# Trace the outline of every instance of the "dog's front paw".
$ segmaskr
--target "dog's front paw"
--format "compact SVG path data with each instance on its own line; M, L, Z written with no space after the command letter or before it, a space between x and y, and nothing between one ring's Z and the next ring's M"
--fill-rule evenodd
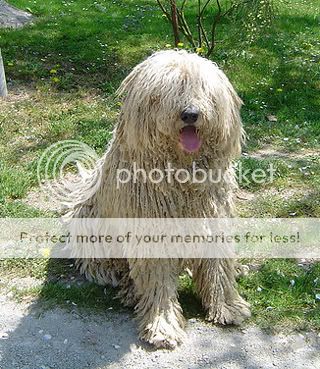
M167 349L172 350L176 348L181 342L181 340L176 338L161 334L162 333L158 333L154 334L151 334L149 338L143 338L141 339L154 347L154 348L159 349Z
M212 322L224 325L229 324L238 325L242 323L243 321L251 316L250 305L243 299L239 296L234 300L230 302L225 302L211 306L208 311L206 319Z
M177 347L178 344L182 343L185 333L181 326L177 324L173 324L169 322L162 316L157 318L151 323L146 325L146 327L140 336L141 340L151 345L157 349L169 349L171 350Z

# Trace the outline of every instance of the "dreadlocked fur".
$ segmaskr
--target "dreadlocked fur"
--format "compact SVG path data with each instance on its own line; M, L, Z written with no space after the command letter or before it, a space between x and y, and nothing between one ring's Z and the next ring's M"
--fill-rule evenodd
M199 56L185 51L163 51L156 53L134 68L120 86L119 92L123 97L121 112L109 148L98 164L102 170L101 184L95 194L73 210L73 218L190 218L231 217L233 213L233 196L236 185L231 161L240 153L243 134L239 111L242 103L226 76L214 63ZM103 284L111 284L119 287L119 296L125 305L134 306L138 321L140 338L158 347L174 348L184 337L184 321L177 295L178 276L187 265L193 271L193 278L209 321L224 324L237 324L250 315L248 304L239 295L235 287L235 268L232 259L199 259L195 260L165 259L95 259L86 255L77 261L81 271L89 278ZM133 163L147 172L155 168L164 170L169 161L173 168L184 168L189 170L193 162L198 168L222 171L222 178L217 184L207 183L155 183L141 180L125 182L118 189L116 174L119 169L133 170ZM202 142L201 149L192 153L185 153L179 144L179 133L182 127L181 112L189 105L197 106L200 112L197 122L197 133Z

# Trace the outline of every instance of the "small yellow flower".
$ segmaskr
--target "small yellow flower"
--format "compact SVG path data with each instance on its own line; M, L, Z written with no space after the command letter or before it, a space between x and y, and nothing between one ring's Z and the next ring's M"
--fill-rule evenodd
M51 82L58 83L60 82L60 79L57 77L54 77L50 79L53 81Z
M41 248L41 253L44 258L49 258L50 256L50 252L51 254L50 248L43 248L42 250Z
M282 88L279 88L275 91L280 92L284 91L283 90Z
M57 72L57 70L55 69L51 69L50 72L50 74L56 74Z
M7 65L9 66L13 66L15 64L12 62L8 62Z
M180 42L176 45L179 47L183 47L184 45L184 43L182 42Z
M167 48L171 48L173 46L170 44L166 44L165 47Z
M204 51L205 50L201 47L197 47L199 48L196 48L196 53L199 54L203 53Z

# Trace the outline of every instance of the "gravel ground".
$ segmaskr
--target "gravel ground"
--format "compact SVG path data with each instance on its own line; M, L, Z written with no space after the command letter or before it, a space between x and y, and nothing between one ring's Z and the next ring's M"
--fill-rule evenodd
M0 0L0 27L11 28L16 28L21 27L28 23L32 20L32 15L24 11L18 9L8 4L4 1Z
M289 335L269 335L254 327L242 329L218 328L193 319L188 320L188 336L186 342L174 351L154 351L137 341L136 327L131 315L115 312L108 310L103 314L95 314L78 310L76 306L70 311L60 309L44 310L37 304L28 302L16 303L10 296L2 294L0 298L0 369L48 369L52 368L65 369L159 369L234 369L238 368L251 369L263 368L320 369L320 334L312 332Z

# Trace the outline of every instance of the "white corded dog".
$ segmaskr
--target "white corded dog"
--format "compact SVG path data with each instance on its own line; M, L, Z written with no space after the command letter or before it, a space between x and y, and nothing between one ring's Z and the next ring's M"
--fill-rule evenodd
M123 98L120 116L109 148L99 164L102 170L101 182L95 194L74 209L72 217L105 218L195 218L232 217L234 192L236 188L232 160L240 154L243 131L240 116L241 101L224 73L212 62L192 53L170 50L156 53L134 68L121 85L119 90ZM192 271L193 279L209 321L222 324L237 324L250 315L249 306L239 295L235 286L235 267L232 259L196 259L192 260L172 259L95 259L86 258L77 260L81 271L99 283L118 285L120 289L119 294L124 304L134 306L139 323L139 337L157 347L174 348L184 337L184 321L177 294L178 276L186 266ZM154 168L164 169L169 161L174 168L190 168L192 163L205 170L212 168L224 172L219 183L181 183L169 184L165 181L158 183L140 180L126 182L119 187L116 176L119 169L132 170L133 164L148 171Z

